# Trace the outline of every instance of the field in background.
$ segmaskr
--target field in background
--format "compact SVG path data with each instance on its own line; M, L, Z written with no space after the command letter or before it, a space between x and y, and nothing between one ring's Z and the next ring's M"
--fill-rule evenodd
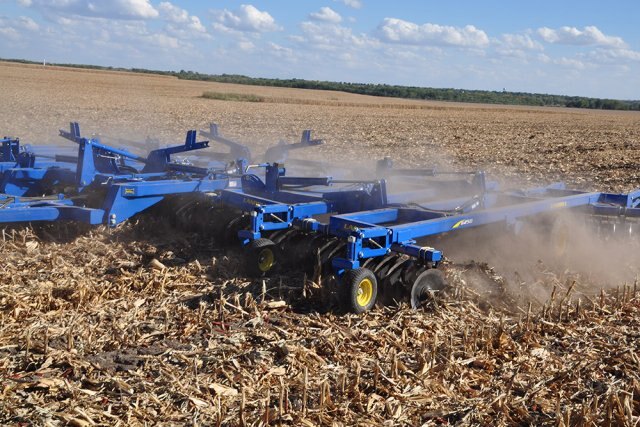
M505 283L504 274L479 260L447 267L453 290L423 312L400 307L378 308L364 317L324 312L324 291L309 278L280 276L262 281L239 276L240 253L222 251L205 236L177 232L160 220L146 217L113 230L83 230L79 238L68 226L4 229L0 243L3 264L0 268L0 424L95 425L99 424L288 425L449 425L636 425L640 415L639 283L627 280L599 293L604 284L590 277L583 283L571 270L553 270L532 257L532 273L518 282ZM71 121L79 121L84 133L141 140L150 135L167 142L182 142L186 130L217 122L225 135L256 145L257 151L281 139L296 141L303 129L310 128L328 143L305 153L355 168L371 168L371 160L386 156L408 166L452 165L458 168L483 168L510 182L546 182L562 178L580 187L622 191L640 187L640 113L459 104L378 98L343 93L209 83L142 74L81 70L0 63L0 133L21 137L22 142L68 144L55 135ZM222 99L203 99L206 91L222 94ZM605 272L613 267L604 263L594 268ZM540 290L540 300L529 294L533 288ZM255 95L266 102L245 102Z
M419 101L372 97L338 92L249 86L179 80L175 78L142 74L82 70L0 63L0 87L3 97L0 119L1 132L21 137L26 143L60 142L56 130L71 121L79 121L84 131L132 139L156 136L167 142L181 141L187 129L206 127L211 120L219 123L223 133L262 146L284 139L297 140L302 129L311 128L328 144L315 151L325 158L364 158L390 156L402 164L427 165L445 160L463 167L478 167L505 174L510 178L518 176L541 181L565 178L584 187L621 190L640 186L640 114L633 112L590 111L573 109L516 107ZM201 98L206 91L257 96L281 102L241 102Z

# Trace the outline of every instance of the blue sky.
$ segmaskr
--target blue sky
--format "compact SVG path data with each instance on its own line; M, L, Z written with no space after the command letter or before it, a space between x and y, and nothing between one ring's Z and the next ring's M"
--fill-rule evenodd
M382 83L469 89L503 90L629 99L640 99L640 2L636 0L610 1L576 0L523 2L488 0L435 1L313 0L285 1L250 0L172 1L138 0L0 0L0 57L170 70L191 70L209 73L236 73L259 77L299 78L338 81Z

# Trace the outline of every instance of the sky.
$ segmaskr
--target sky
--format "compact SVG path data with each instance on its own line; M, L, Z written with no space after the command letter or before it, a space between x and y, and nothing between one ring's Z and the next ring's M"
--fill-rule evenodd
M538 0L534 2L487 0L433 0L302 0L294 1L272 0L172 0L0 0L0 57L40 61L180 71L188 70L214 74L241 74L254 77L289 78L368 83L381 83L444 88L498 90L640 100L640 1L636 0Z

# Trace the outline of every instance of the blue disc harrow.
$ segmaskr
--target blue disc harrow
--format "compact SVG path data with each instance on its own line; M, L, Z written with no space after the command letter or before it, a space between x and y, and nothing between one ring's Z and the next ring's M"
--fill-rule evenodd
M622 194L569 190L561 183L523 190L501 190L496 182L487 181L483 172L442 173L432 169L392 169L388 159L381 162L380 174L387 178L370 181L334 180L330 177L287 177L284 168L276 164L266 164L264 182L256 175L243 175L240 189L223 189L219 198L226 204L242 210L250 220L236 233L247 250L247 265L250 271L258 275L269 274L280 266L293 265L307 265L338 277L341 298L353 312L367 311L374 305L379 291L397 293L398 288L410 297L411 305L417 308L431 292L443 289L445 282L439 270L443 255L434 243L440 238L487 226L500 226L516 234L529 222L545 222L551 239L562 233L558 228L562 215L569 212L579 214L600 226L607 223L611 230L624 235L637 235L640 217L640 190ZM414 185L405 192L388 193L387 186L396 179L411 180Z
M439 269L443 258L437 239L488 226L500 226L516 234L529 221L543 221L552 235L559 232L555 224L562 213L578 213L612 234L636 235L640 218L640 190L619 194L570 190L561 183L531 189L503 190L497 183L487 180L483 172L444 172L433 169L396 169L389 158L377 162L377 179L336 179L318 174L327 163L319 161L290 161L303 176L289 176L282 162L287 160L289 151L323 144L305 130L300 141L292 144L280 143L268 149L262 158L253 158L247 146L222 137L214 123L199 135L209 139L197 142L197 131L188 131L184 144L160 148L155 144L146 155L133 154L130 150L103 144L99 139L81 136L78 123L71 123L69 131L60 131L60 136L78 145L76 150L59 147L24 147L17 138L3 138L0 156L0 224L40 221L73 221L114 226L160 203L183 225L191 225L200 231L215 234L219 244L237 244L244 247L246 271L257 276L269 275L279 270L300 268L336 278L341 299L352 312L361 313L372 308L381 293L401 291L416 308L431 293L445 288L445 280ZM210 141L228 147L228 152L210 151ZM142 148L131 142L131 148Z

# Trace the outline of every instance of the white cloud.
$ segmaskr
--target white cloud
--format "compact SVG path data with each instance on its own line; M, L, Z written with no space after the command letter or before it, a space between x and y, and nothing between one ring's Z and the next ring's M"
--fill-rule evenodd
M197 16L191 15L186 10L176 6L169 2L161 2L158 7L162 18L169 22L169 24L167 28L172 34L181 38L193 38L193 36L201 36L207 32L206 29Z
M296 58L295 57L294 51L290 48L284 47L278 44L269 41L268 46L270 50L275 56L285 58L292 59Z
M91 24L96 30L96 34L102 34L102 42L107 43L109 47L113 49L125 45L130 46L135 50L140 51L144 51L146 55L150 56L159 49L163 51L170 51L176 49L185 49L188 45L175 36L165 32L155 31L149 28L145 22L131 21L118 21L96 20ZM71 27L75 31L78 25L76 24Z
M629 59L629 60L640 61L640 52L628 49L620 49L616 50L611 50L607 52L614 58Z
M543 53L539 53L537 57L540 62L545 63L549 63L553 60L549 56Z
M375 40L370 38L365 35L354 35L351 29L347 27L330 23L318 23L309 21L301 22L301 28L304 34L302 41L318 49L334 51L357 48L370 47L376 44Z
M0 16L0 37L12 41L22 41L31 33L37 32L40 28L38 24L29 17L19 16L18 18L12 19L5 16Z
M360 9L362 6L362 2L359 0L335 0L333 1L339 2L349 7L356 9Z
M19 33L14 28L1 26L3 27L0 27L0 36L1 36L10 40L18 40L20 37Z
M180 56L184 56L191 46L167 30L159 30L150 28L144 20L117 20L98 17L88 17L73 15L68 17L59 17L56 21L58 25L42 27L43 34L34 38L22 30L22 34L25 39L32 40L47 52L54 52L58 56L70 51L86 52L88 63L103 63L107 61L113 64L130 64L134 63L138 66L144 66L144 62L137 61L150 61L160 53L165 54L171 51L180 51ZM86 27L91 26L91 38L86 37Z
M468 25L462 28L428 23L420 25L410 22L395 18L385 18L381 24L377 27L377 33L383 41L402 44L427 45L452 46L461 47L486 47L489 43L489 39L486 33L472 25Z
M564 26L558 29L552 29L545 27L539 28L537 31L538 35L546 42L556 44L577 45L588 46L586 45L605 46L617 48L623 48L627 45L621 37L605 35L596 26L586 26L582 31L575 27Z
M295 63L303 63L310 64L311 70L306 73L307 78L318 79L346 79L346 74L341 74L336 70L351 70L358 69L368 72L379 67L381 45L380 41L365 34L355 34L351 28L339 24L323 21L305 21L300 24L301 34L287 37L294 45L292 49L276 45L271 45L273 56L283 57ZM353 73L349 71L348 77L353 79Z
M310 13L309 18L313 20L334 23L339 23L342 21L342 17L335 11L328 7L322 7L318 12Z
M188 28L195 31L200 32L206 32L206 30L204 26L201 22L199 18L196 16L191 16L190 19L190 23L188 24Z
M503 34L500 41L503 47L511 49L526 50L533 50L538 51L543 50L543 46L537 41L533 39L527 34Z
M286 38L295 43L305 43L306 41L305 37L304 37L300 35L290 35Z
M40 27L39 26L34 20L28 17L22 16L20 16L17 21L19 27L25 29L29 31L38 31Z
M273 31L277 31L281 29L276 23L274 19L268 12L259 10L252 5L242 4L238 10L234 11L224 10L219 12L215 12L217 22L214 24L214 28L224 31L229 31L252 32L259 33Z
M596 62L605 63L614 63L619 64L625 61L640 61L640 52L629 49L596 49L588 55L591 60Z
M540 52L537 56L537 60L543 64L549 64L558 65L567 68L572 68L576 69L581 70L586 68L586 64L582 61L578 59L563 57L557 58L553 58L548 55Z
M32 2L32 0L17 0L17 3L22 6L24 7L28 7L31 6Z
M581 61L576 59L564 57L561 57L561 58L553 60L552 62L557 65L563 66L568 68L572 68L576 69L581 70L585 68L585 64Z
M177 38L169 36L165 34L159 33L151 33L153 34L146 35L145 38L149 43L163 49L177 49L180 47L180 43Z
M189 14L186 10L174 5L169 2L161 2L158 7L158 8L162 16L167 20L174 23L185 23L189 22Z
M118 19L144 19L155 18L160 14L148 0L119 0L105 1L77 0L28 0L21 3L43 11L57 15L70 15L96 17Z
M245 52L249 52L254 50L255 48L255 44L252 42L247 40L243 40L239 42L238 41L238 45L239 49Z
M175 37L186 40L187 39L210 39L212 38L198 17L194 16L190 16L188 23L182 24L168 23L165 28L165 31Z
M540 51L545 50L541 43L531 38L529 34L503 34L499 39L492 39L492 45L495 47L495 51L501 56L517 58L525 61L531 58L531 52Z

